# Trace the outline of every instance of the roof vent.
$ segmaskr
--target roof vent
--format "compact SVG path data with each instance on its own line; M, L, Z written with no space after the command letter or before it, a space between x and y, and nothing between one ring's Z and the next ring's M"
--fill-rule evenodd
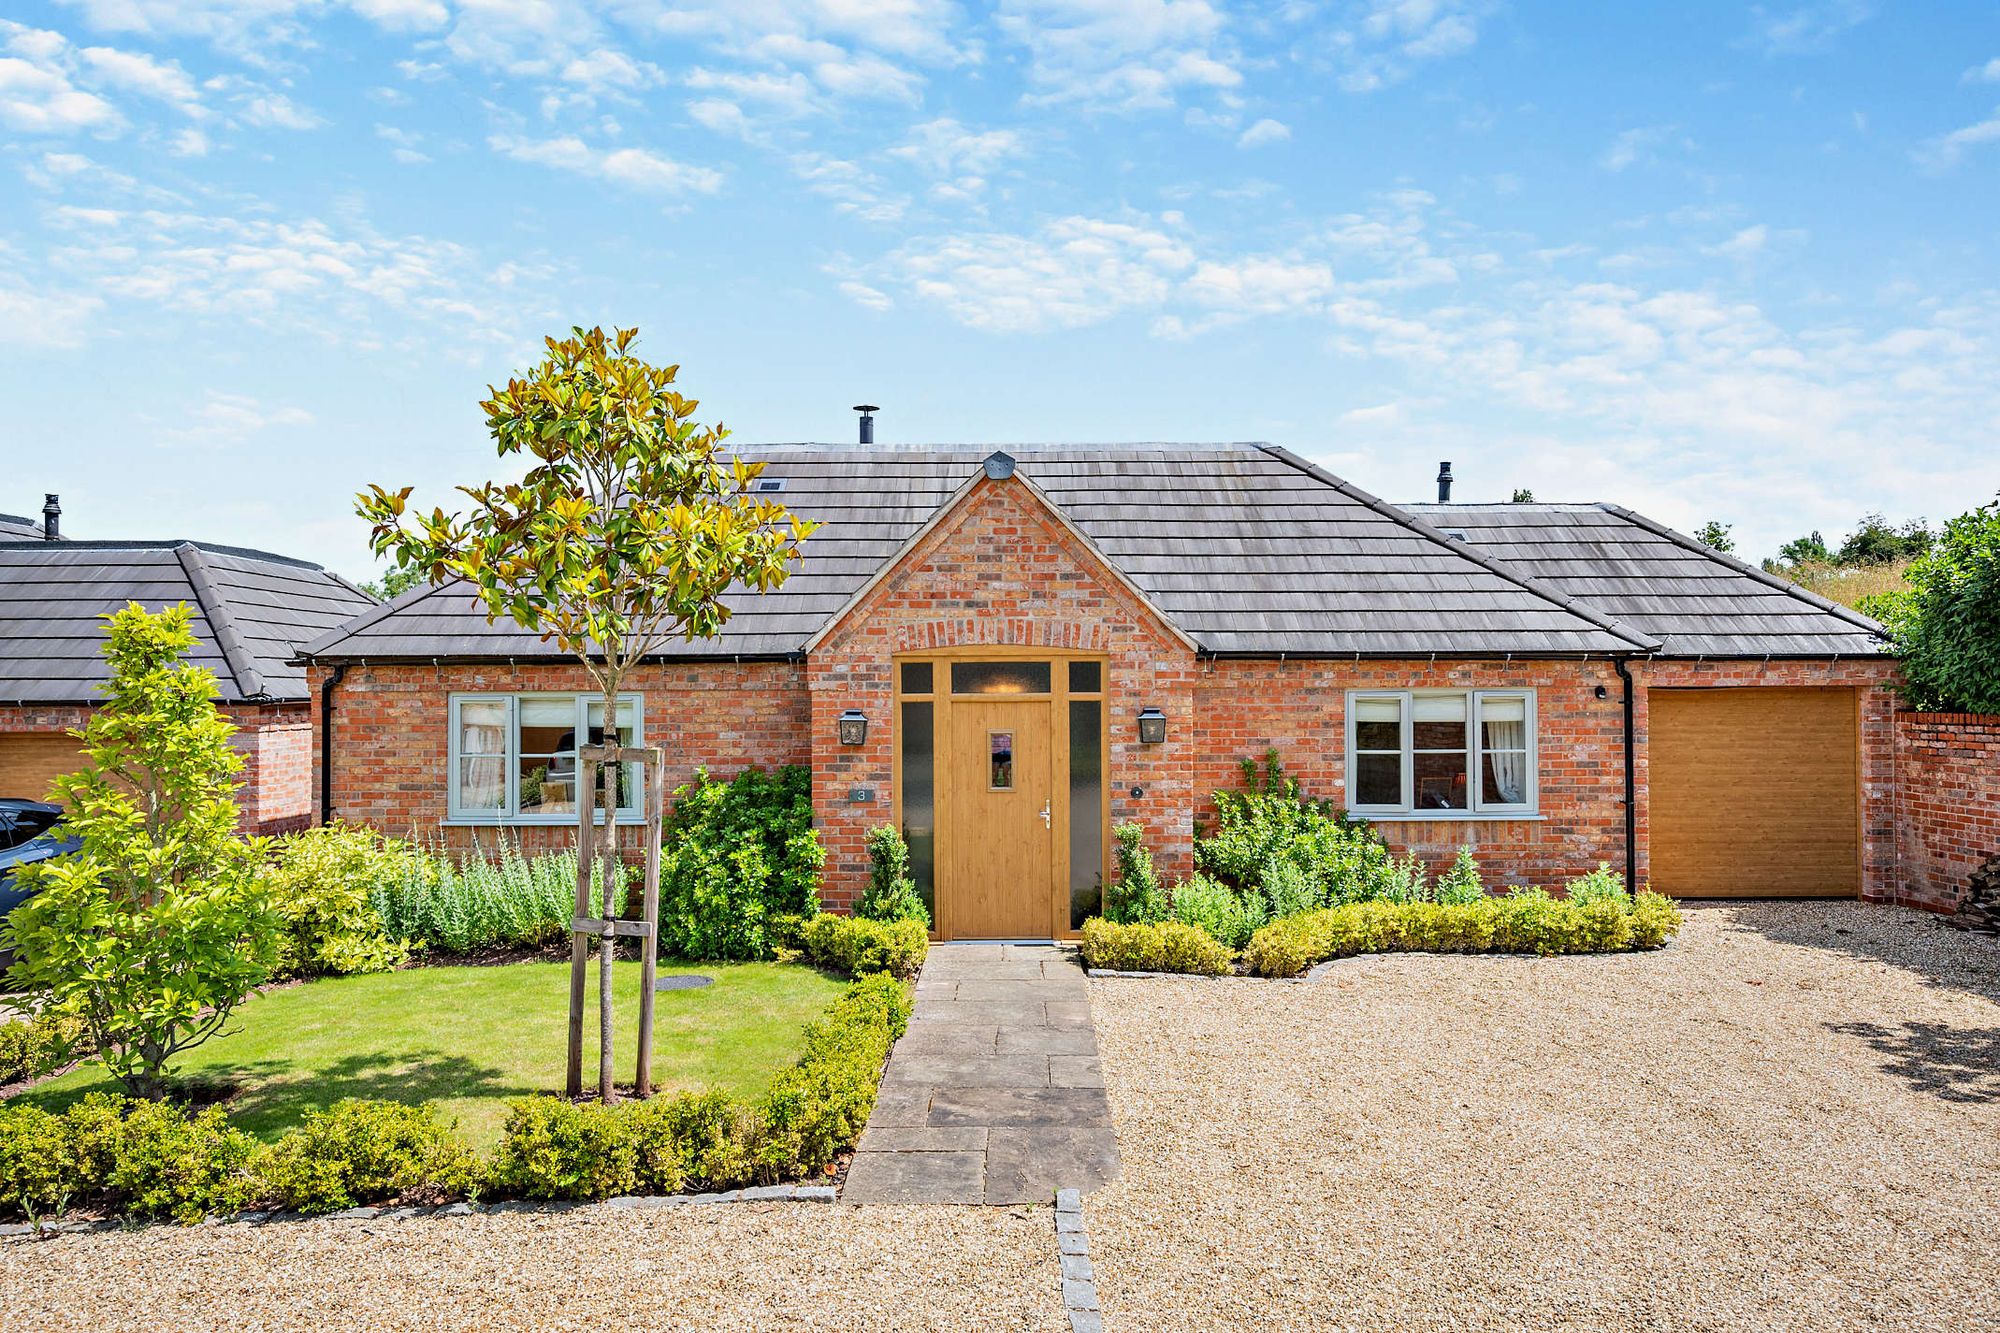
M1445 536L1459 541L1464 542L1469 540L1467 531L1463 529L1443 528L1441 530Z
M1437 485L1437 501L1441 504L1450 503L1453 478L1452 473L1452 464L1448 461L1443 461L1439 465L1440 469L1436 479Z
M786 481L782 478L759 478L753 484L752 489L753 493L774 493L784 491Z
M983 469L986 476L994 481L1005 480L1014 474L1017 460L1003 451L996 451L984 460Z
M43 536L45 540L52 541L60 540L60 522L61 510L58 493L45 493L45 503L42 511L43 519Z
M859 421L859 444L869 445L874 443L874 419L873 414L880 409L874 405L855 405L853 410L861 414Z

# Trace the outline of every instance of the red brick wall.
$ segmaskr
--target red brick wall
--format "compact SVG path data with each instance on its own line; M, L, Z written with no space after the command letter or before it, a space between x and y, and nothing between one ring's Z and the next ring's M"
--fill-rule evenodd
M892 820L894 736L892 662L895 653L969 646L1036 646L1106 653L1112 821L1142 823L1157 865L1166 877L1182 877L1192 868L1189 817L1193 796L1195 656L1018 481L982 481L811 654L808 667L816 809L828 858L822 893L829 906L846 906L858 897L867 877L866 829ZM1158 706L1168 717L1168 741L1153 747L1138 743L1135 716L1142 706ZM859 708L870 721L867 742L858 748L838 745L834 719L848 708ZM872 789L873 800L856 804L847 799L853 788Z
M457 848L493 847L502 835L492 827L448 826L448 698L454 692L595 691L581 664L454 666L367 665L350 667L335 691L333 710L333 814L339 818ZM633 672L624 689L644 695L642 725L645 743L666 748L671 786L687 782L701 766L726 778L752 765L769 767L810 761L805 727L809 710L801 666L782 662L646 666ZM569 846L575 837L573 824L524 826L510 831L526 848ZM319 687L326 668L310 670L315 725L319 726ZM316 775L311 788L316 815L320 787Z
M1900 902L1947 912L1959 905L1970 873L2000 851L2000 715L1905 713L1897 714L1898 762L1894 799L1894 824L1897 832L1895 889Z
M263 705L226 705L221 709L239 728L232 741L245 759L238 796L242 827L246 832L268 834L291 831L308 824L311 810L311 724L305 702ZM82 729L93 710L81 705L0 706L0 733L33 733L56 734Z
M1895 879L1896 828L1894 798L1896 786L1895 683L1899 676L1893 660L1859 658L1847 660L1772 661L1698 661L1664 660L1632 663L1631 669L1638 687L1635 699L1640 880L1646 879L1648 766L1646 740L1649 733L1648 688L1653 687L1848 687L1857 690L1859 721L1863 896L1872 901L1894 901L1898 895Z
M1454 858L1461 847L1472 849L1489 888L1521 884L1554 885L1606 861L1623 872L1624 850L1621 683L1607 662L1257 661L1205 661L1195 691L1197 792L1203 817L1213 814L1212 791L1241 787L1240 761L1275 748L1288 772L1311 794L1345 804L1345 692L1354 689L1457 688L1534 688L1539 750L1539 819L1435 819L1378 821L1377 827L1394 849L1413 852L1436 869ZM1596 699L1597 686L1605 686L1608 698Z

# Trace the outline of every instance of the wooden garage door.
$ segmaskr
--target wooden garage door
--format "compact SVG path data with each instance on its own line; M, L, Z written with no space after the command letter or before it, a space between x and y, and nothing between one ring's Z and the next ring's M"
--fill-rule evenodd
M1858 895L1860 875L1857 701L1852 689L1654 689L1649 693L1651 885L1661 892L1684 897L1850 897Z
M39 801L47 798L52 781L57 775L75 771L83 766L83 757L79 740L66 734L0 734L0 797L22 798Z

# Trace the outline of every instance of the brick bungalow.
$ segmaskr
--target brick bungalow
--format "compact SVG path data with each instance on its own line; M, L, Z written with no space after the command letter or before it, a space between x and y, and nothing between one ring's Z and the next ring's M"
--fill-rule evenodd
M741 596L720 639L679 646L642 670L618 709L623 734L666 747L677 783L701 766L725 775L747 765L812 764L829 905L851 903L866 879L865 831L888 821L904 827L943 938L1070 936L1098 903L1114 823L1138 821L1165 876L1190 871L1193 823L1245 758L1274 748L1298 778L1433 862L1472 847L1491 883L1554 883L1605 860L1677 896L1893 896L1893 668L1873 623L1628 511L1609 505L1394 506L1270 445L1020 449L768 447L762 485L823 526L781 592ZM305 646L320 742L319 812L472 848L507 835L535 847L572 836L575 738L604 731L583 671L449 585L412 592Z
M0 515L0 796L43 799L56 775L80 767L80 743L70 732L86 723L105 679L103 616L134 601L155 612L180 603L192 608L197 647L191 660L216 674L219 704L239 728L234 741L244 755L243 828L273 834L306 826L311 816L311 729L304 672L291 661L298 646L376 604L372 598L316 565L264 552L188 541L67 540L60 535L56 497L50 495L44 524Z

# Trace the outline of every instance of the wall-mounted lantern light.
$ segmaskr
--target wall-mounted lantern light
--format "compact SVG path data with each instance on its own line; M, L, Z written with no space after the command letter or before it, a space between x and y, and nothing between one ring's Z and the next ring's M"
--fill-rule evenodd
M868 724L865 715L858 709L849 709L842 712L837 721L837 728L839 743L845 746L859 746L865 742Z
M1166 740L1167 720L1163 712L1157 707L1145 707L1138 716L1139 738L1144 745L1162 744Z

